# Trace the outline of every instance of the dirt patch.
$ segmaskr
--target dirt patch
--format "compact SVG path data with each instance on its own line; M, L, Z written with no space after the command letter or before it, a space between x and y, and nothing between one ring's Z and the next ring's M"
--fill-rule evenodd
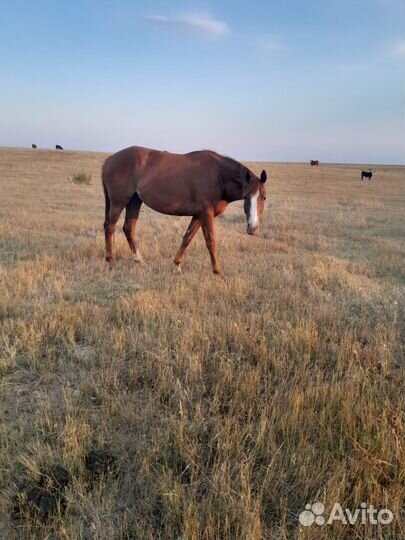
M18 519L23 515L29 515L34 518L38 518L44 521L50 517L57 514L63 514L66 507L65 489L69 484L71 480L70 473L63 467L57 464L41 468L40 473L38 478L27 478L23 480L13 500L11 512L13 519Z
M96 449L94 448L90 450L85 459L85 465L91 479L94 480L102 476L109 474L117 474L117 461L114 455L113 455L106 449Z

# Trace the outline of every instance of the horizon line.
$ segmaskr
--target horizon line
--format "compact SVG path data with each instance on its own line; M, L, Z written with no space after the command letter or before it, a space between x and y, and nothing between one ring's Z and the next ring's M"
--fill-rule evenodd
M62 152L79 153L81 152L99 154L113 154L121 150L91 150L68 148L63 147L63 150L57 150L53 147L42 147L32 148L29 146L6 146L0 145L0 150L21 150L44 151L52 151L60 153ZM351 161L327 161L319 160L320 165L353 165L358 166L362 165L377 166L405 167L405 162L390 163L386 162L369 162L361 161L357 162ZM236 161L252 163L299 164L308 164L312 158L305 161L299 160L282 160L258 159L238 158ZM205 148L197 150L192 151L199 151L208 150ZM139 145L130 145L128 148L132 146L141 146ZM176 152L170 152L176 154L183 154Z

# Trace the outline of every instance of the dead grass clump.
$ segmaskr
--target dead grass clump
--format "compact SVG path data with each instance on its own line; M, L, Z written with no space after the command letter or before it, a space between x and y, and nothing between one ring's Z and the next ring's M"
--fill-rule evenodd
M77 171L76 173L72 174L72 176L68 178L70 182L76 184L80 184L91 185L92 181L92 177L91 173L88 173L84 171Z

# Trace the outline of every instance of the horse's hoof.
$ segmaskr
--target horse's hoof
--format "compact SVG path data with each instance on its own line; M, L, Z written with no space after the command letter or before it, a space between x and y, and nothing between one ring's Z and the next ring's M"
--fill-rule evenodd
M134 261L139 264L144 264L144 261L140 254L136 254L134 257Z
M113 270L115 265L115 264L114 260L110 257L106 257L106 261L108 265L109 270Z

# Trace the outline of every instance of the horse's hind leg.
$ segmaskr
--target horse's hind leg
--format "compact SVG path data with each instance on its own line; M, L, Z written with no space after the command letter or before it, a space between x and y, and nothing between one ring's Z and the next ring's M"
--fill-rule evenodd
M115 228L117 222L123 209L122 206L115 205L111 205L106 213L104 225L105 238L106 248L106 260L109 264L111 269L114 265L113 240Z
M135 237L136 226L142 202L136 192L126 206L126 211L125 220L123 228L125 234L130 248L135 257L134 257L136 262L142 262L142 258L137 250L137 247Z
M177 265L179 269L183 259L185 251L198 230L201 224L197 217L193 217L189 225L185 234L181 245L175 257L174 261L176 265Z
M203 233L205 238L207 248L210 254L212 267L214 273L221 275L221 271L219 265L216 253L216 245L214 229L214 217L213 212L207 211L200 216L200 220L202 228Z

